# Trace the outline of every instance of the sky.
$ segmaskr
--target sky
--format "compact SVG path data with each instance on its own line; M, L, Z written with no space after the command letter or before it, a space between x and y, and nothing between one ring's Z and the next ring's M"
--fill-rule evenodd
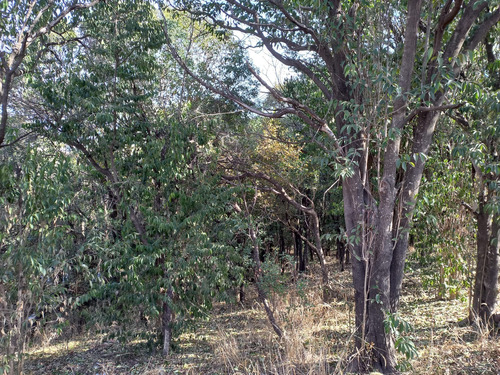
M291 69L281 63L275 58L271 54L265 47L252 47L258 44L258 38L244 34L240 32L234 32L234 35L238 40L242 41L244 46L247 46L248 55L253 64L257 69L261 77L272 86L279 86L284 83L285 79L295 74ZM268 96L268 91L265 87L261 86L261 93L259 99L263 100Z

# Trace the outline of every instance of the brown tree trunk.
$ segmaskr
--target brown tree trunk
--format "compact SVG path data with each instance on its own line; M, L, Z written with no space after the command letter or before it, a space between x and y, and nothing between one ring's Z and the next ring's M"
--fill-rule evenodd
M269 304L267 293L262 284L262 272L260 259L259 254L259 249L258 240L252 225L249 221L249 235L252 242L252 256L254 263L254 278L259 300L263 306L268 317L268 319L273 329L279 338L283 338L283 332L276 320L273 312ZM247 218L249 218L249 214L247 212Z
M285 242L282 224L279 222L278 236L279 250L279 256L281 267L281 274L284 274L285 270L285 255L286 251L285 246Z
M374 370L387 374L396 373L396 356L393 339L390 333L386 332L384 322L391 309L391 265L393 258L393 238L392 231L396 199L396 186L397 162L399 158L402 128L407 124L406 116L407 94L411 85L416 52L417 30L420 14L421 0L409 2L404 48L399 79L399 87L402 93L394 100L394 112L390 128L393 134L389 139L384 153L383 174L378 184L379 202L377 207L371 195L368 176L369 171L361 167L353 177L344 180L344 212L346 216L346 228L349 237L355 239L349 242L352 252L353 278L355 290L357 339L356 344L359 355L350 363L349 370L356 372L364 372ZM362 161L368 156L368 145L363 145L364 155L359 156ZM403 266L398 272L403 273Z
M295 254L296 264L296 270L301 273L306 271L306 268L304 260L304 255L303 242L302 238L300 234L301 231L300 224L298 228L299 233L294 233Z
M499 250L499 220L498 215L490 214L486 208L486 199L481 191L479 208L476 215L477 223L477 259L472 306L469 317L470 322L475 322L477 317L483 325L494 325L493 315L497 299L500 257Z

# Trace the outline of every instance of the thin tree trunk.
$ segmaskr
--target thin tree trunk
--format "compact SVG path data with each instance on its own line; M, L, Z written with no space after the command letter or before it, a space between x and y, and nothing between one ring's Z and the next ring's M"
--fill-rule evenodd
M1 104L0 127L0 147L4 142L6 131L8 115L8 101L11 88L13 72L12 70L8 69L6 73L5 72L4 82L2 82L1 91Z
M262 286L262 272L260 259L259 254L259 249L258 240L256 236L255 232L251 223L250 224L249 231L249 235L252 242L252 255L254 263L254 278L259 300L262 304L268 317L270 323L273 329L279 338L283 338L283 332L276 320L273 312L269 304L267 293ZM249 215L247 212L247 216L249 219Z
M285 261L284 259L286 250L285 247L285 242L282 224L281 222L278 222L279 227L278 232L279 253L279 257L281 266L281 273L284 274L285 270Z
M303 242L300 233L301 229L300 224L298 229L299 233L295 233L294 235L295 243L295 250L296 266L296 270L301 273L306 271L305 266L304 259Z
M483 190L480 194L480 200L479 209L476 215L477 221L477 238L476 242L477 248L477 261L473 296L472 301L472 311L470 311L469 320L473 323L478 317L483 325L488 325L494 324L492 320L497 298L500 257L499 250L500 245L498 240L499 234L499 223L498 216L487 212L486 207L486 201Z
M172 327L174 318L174 314L171 305L173 301L173 292L172 287L168 287L166 294L166 298L167 300L163 302L162 321L162 327L163 343L162 354L167 357L170 353L170 349L172 336Z
M396 312L399 306L399 300L401 293L405 262L408 248L409 236L416 199L419 189L425 165L425 160L419 155L428 155L432 142L432 138L440 113L436 111L425 114L419 117L417 125L414 131L412 154L418 156L413 166L409 165L405 174L401 195L398 206L393 209L395 209L394 222L392 233L392 238L395 239L391 267L391 288L390 295L391 311ZM443 97L436 99L436 105L442 105Z
M242 283L239 287L239 291L238 289L239 295L239 302L243 304L244 302L245 304L246 297L244 284Z

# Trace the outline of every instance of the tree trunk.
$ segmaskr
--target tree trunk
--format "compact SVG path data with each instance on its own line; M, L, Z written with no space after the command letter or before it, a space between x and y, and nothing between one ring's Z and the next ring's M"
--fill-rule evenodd
M306 271L306 268L304 258L304 254L303 243L301 233L301 229L300 224L297 229L300 233L294 233L295 245L296 270L301 273Z
M381 246L384 237L377 234L381 232L379 214L376 206L364 203L362 186L359 180L347 179L343 182L348 188L344 190L344 210L346 217L346 227L349 238L349 245L352 256L353 283L355 290L355 321L357 333L355 339L358 355L354 356L348 366L348 371L360 373L376 370L386 374L396 373L396 359L393 339L385 330L384 322L389 308L390 284L390 265L392 246Z
M244 302L245 304L246 297L244 283L242 283L239 287L238 293L239 295L239 302L243 304Z
M254 263L254 278L259 300L262 304L268 317L270 323L273 329L279 338L283 338L283 332L276 320L273 312L269 304L267 293L262 284L262 272L259 254L259 247L257 238L254 230L250 222L249 235L252 242L252 255ZM249 215L247 212L247 218Z
M496 324L492 321L497 298L500 257L499 250L499 223L498 216L494 214L490 214L486 209L486 200L483 193L481 191L479 209L476 216L477 220L477 261L473 296L472 301L472 311L470 311L469 319L472 323L478 318L482 324L490 326Z
M394 99L394 112L390 128L392 135L388 140L383 159L383 174L378 184L379 202L377 206L371 194L367 169L362 167L351 177L344 180L344 211L346 219L346 227L351 244L354 286L356 291L355 300L356 327L358 335L356 342L359 355L350 363L349 370L356 372L363 372L375 370L387 374L396 373L396 358L393 338L390 333L386 332L384 323L386 316L391 310L391 288L393 252L393 222L397 196L396 189L397 162L399 158L402 128L407 124L406 116L407 96L401 94ZM409 2L404 46L399 79L399 87L403 94L410 90L416 53L417 29L420 16L421 0ZM361 162L368 157L368 146L359 137L363 147L363 153L360 157ZM404 267L404 261L396 271L402 275ZM360 167L366 164L360 163Z
M308 212L310 218L310 222L312 234L314 238L314 242L316 250L316 253L320 262L320 266L322 274L322 284L324 299L325 301L328 300L329 281L329 277L324 254L321 241L320 225L319 218L315 210L311 210L311 212Z
M162 354L167 357L170 353L170 350L172 334L172 327L174 318L174 314L171 305L173 301L173 292L172 287L168 287L166 294L166 301L163 302L162 321L162 329L163 343Z
M346 252L345 243L339 237L336 241L337 247L337 258L339 262L341 268L341 272L343 272L345 269L345 258Z
M279 256L281 267L281 274L284 274L285 270L285 255L286 251L285 246L285 242L282 224L279 222L278 236L279 250Z
M409 240L409 236L416 199L423 174L425 163L424 159L418 157L414 164L407 166L398 206L396 206L393 221L392 238L395 239L394 248L391 265L391 290L390 294L391 312L396 312L399 306L399 300L401 293L404 269ZM414 133L412 150L412 154L417 155L427 155L430 149L432 142L432 138L439 116L439 112L430 112L419 117ZM441 105L444 97L440 96L435 102L436 106Z

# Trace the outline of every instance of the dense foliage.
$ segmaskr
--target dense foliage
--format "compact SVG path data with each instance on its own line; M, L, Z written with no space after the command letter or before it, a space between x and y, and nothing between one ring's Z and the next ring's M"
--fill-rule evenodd
M470 299L468 321L493 332L500 321L496 308L499 270L499 183L500 85L499 32L500 6L497 1L340 2L215 0L211 1L34 1L1 2L0 71L1 86L0 159L0 374L21 374L28 345L46 342L61 333L101 332L124 341L140 336L168 356L179 333L195 326L217 301L244 301L249 284L254 286L274 333L286 340L286 324L275 311L272 298L300 285L302 274L318 264L323 302L337 298L329 259L335 251L343 269L350 257L354 291L353 354L341 365L351 371L394 373L418 354L408 335L412 326L398 315L407 253L410 260L405 269L422 273L423 287L432 289L437 298ZM266 49L275 62L289 67L289 75L278 84L261 75L246 51L255 47ZM398 368L396 352L406 356Z

